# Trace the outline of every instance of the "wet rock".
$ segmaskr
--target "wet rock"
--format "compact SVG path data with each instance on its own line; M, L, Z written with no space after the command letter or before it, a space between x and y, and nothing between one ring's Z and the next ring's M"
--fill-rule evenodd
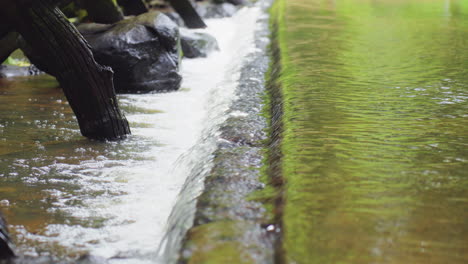
M167 16L159 12L150 12L128 19L124 20L112 25L92 24L86 24L78 26L79 30L90 44L97 62L103 65L110 66L114 72L114 85L117 92L139 93L144 92L178 90L182 78L178 73L180 57L179 32L177 25Z
M163 13L167 16L175 23L179 26L181 27L185 26L185 24L183 20L179 14L175 12L165 12Z
M239 8L230 3L215 4L211 3L207 3L203 2L205 3L201 3L196 6L196 10L201 17L206 18L218 18L229 17L235 14L238 9Z
M17 66L5 65L0 65L0 78L16 77L25 76L32 76L41 74L45 74L44 73L34 66L21 67Z
M0 261L13 258L15 255L12 248L13 248L9 235L7 225L2 215L0 213Z
M181 29L181 46L184 56L185 57L189 58L206 57L209 53L219 49L217 41L214 37L206 33L196 32L191 31L186 29Z
M82 256L75 262L78 264L104 264L109 262L103 257L94 256L87 254Z

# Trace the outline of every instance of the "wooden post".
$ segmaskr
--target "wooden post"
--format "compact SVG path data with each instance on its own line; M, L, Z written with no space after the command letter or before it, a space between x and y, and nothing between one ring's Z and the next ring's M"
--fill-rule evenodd
M99 65L94 59L91 49L85 40L72 24L67 20L58 8L54 5L53 0L7 0L0 11L0 15L6 18L16 29L35 52L48 58L49 71L56 77L64 91L70 105L77 117L81 132L85 136L92 139L105 140L112 140L119 139L130 133L129 124L119 109L113 85L113 73L110 68Z
M184 21L185 25L189 28L205 28L206 26L202 19L190 2L189 0L170 0L169 2L174 9L181 17Z
M18 33L14 32L10 32L2 38L0 38L0 64L2 64L17 48L18 50L17 38L18 40Z
M143 1L144 0L117 0L118 4L123 8L125 15L139 15L148 12L148 9Z
M5 23L0 23L0 39L6 36L12 29L10 25Z

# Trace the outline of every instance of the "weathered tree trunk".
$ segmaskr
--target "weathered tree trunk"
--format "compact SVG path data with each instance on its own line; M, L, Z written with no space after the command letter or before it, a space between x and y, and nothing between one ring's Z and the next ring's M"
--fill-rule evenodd
M124 19L123 13L117 5L115 0L81 0L82 7L88 12L88 16L93 22L105 24L112 24Z
M118 4L123 8L125 15L139 15L149 11L148 10L148 9L143 1L144 0L117 0Z
M199 14L197 12L192 5L189 0L170 0L169 2L174 9L181 17L184 21L185 25L189 28L205 28L206 26Z
M18 49L17 41L18 37L18 33L14 32L9 32L5 37L1 38L0 39L0 64L1 64L17 49Z
M130 133L128 122L119 110L113 86L113 73L111 69L97 64L88 44L72 24L66 19L58 8L49 0L37 0L33 2L22 0L7 0L4 5L5 9L0 10L0 14L7 18L12 26L13 25L35 52L42 54L49 59L49 70L57 79L61 85L72 109L77 117L81 132L85 136L92 139L107 140L119 139Z
M6 223L3 218L3 217L0 212L0 261L7 259L9 259L15 257L15 255L12 248L12 244L9 236L8 229Z
M5 23L0 23L0 39L2 39L4 37L12 30L10 25Z

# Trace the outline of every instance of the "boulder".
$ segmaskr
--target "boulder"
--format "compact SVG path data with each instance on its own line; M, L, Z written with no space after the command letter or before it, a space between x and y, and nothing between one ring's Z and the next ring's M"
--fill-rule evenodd
M23 67L7 65L0 65L0 78L18 77L21 76L32 76L36 75L43 74L43 72L39 70L39 69L32 65L32 66Z
M214 37L209 34L200 32L194 32L186 29L180 28L181 38L181 46L183 53L184 57L189 58L206 57L211 52L219 49L218 42Z
M158 91L167 91L176 90L180 87L181 77L178 73L180 58L179 31L177 25L167 16L159 12L150 12L124 20L112 25L96 24L82 24L77 28L89 43L93 51L96 61L103 65L110 66L114 72L114 85L117 92L134 93L140 93Z
M15 256L15 255L12 249L13 248L9 235L7 225L0 212L0 261L2 260L11 258Z
M206 18L218 18L229 17L235 14L238 9L239 8L230 3L226 3L216 4L207 2L203 2L196 5L196 10L201 17Z

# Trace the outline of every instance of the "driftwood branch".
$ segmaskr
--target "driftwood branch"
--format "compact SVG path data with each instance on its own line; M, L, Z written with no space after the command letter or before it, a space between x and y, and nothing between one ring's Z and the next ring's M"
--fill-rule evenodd
M0 263L2 260L9 259L15 257L15 256L14 252L12 248L13 248L10 237L8 231L7 225L0 212Z

